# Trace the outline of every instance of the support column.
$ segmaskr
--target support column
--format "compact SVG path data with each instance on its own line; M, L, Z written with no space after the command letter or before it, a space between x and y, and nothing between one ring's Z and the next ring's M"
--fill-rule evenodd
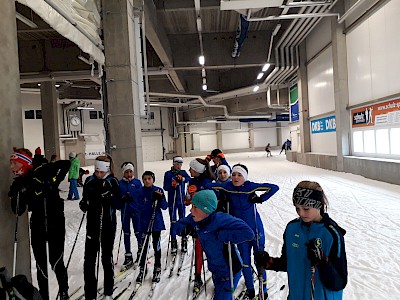
M45 82L42 82L40 87L41 97L42 121L43 126L44 148L44 155L49 161L53 154L56 154L59 159L60 157L60 152L59 129L58 121L57 102L57 93L55 85L55 82L49 81Z
M332 32L332 44L333 66L334 88L335 109L336 121L337 156L337 171L344 171L344 156L349 155L350 153L350 144L349 135L350 131L349 112L346 108L349 102L348 85L347 59L346 42L346 37L343 33L344 29L344 23L338 24L336 19L332 18L331 24ZM339 2L336 7L342 12L344 11L343 3Z
M126 161L132 161L135 166L135 175L140 178L143 172L143 153L141 135L141 128L139 100L139 82L141 79L138 74L138 70L136 64L136 43L141 43L141 41L137 36L138 31L134 22L134 13L139 13L132 0L111 1L107 0L102 0L105 54L106 58L105 67L106 80L105 81L107 91L105 100L107 111L105 116L110 148L110 153L113 158L117 177L121 175L119 166Z
M176 152L178 156L184 157L186 156L185 147L185 139L184 126L179 126L178 128L177 126L178 134L178 139L176 139L175 138L174 143L176 143Z
M186 156L191 156L192 150L192 137L190 131L190 127L189 125L184 127L184 131L186 132L184 136L185 136L185 140Z
M19 67L17 41L17 35L15 11L15 5L14 1L1 1L0 20L0 71L0 94L2 98L2 105L0 121L1 132L0 145L0 176L2 179L0 185L0 266L5 266L11 276L13 269L13 256L14 234L16 226L16 216L12 213L8 196L9 187L12 182L12 177L9 167L9 158L12 152L12 147L23 147L23 137L22 108L20 96ZM28 217L27 213L24 214L18 218L18 240L17 255L16 274L25 274L30 282L31 280L31 265L29 236Z
M249 147L251 151L255 151L254 142L254 124L252 123L248 123L248 127L249 143Z
M217 143L217 148L221 150L223 152L224 152L223 148L222 137L222 125L221 123L217 123L216 126Z
M299 68L297 73L298 79L298 85L299 107L299 113L300 129L301 153L311 152L310 128L309 115L308 85L308 80L306 62L307 62L306 55L306 45L303 41L299 47Z
M277 140L276 143L277 141L277 146L281 146L283 144L282 137L282 128L281 130L282 125L281 122L277 122L276 125L277 129L276 127ZM275 145L270 145L273 146ZM268 141L267 142L268 144Z

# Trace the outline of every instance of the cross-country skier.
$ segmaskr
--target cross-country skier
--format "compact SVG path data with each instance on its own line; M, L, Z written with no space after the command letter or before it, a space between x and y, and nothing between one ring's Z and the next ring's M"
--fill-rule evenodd
M141 217L140 230L143 234L142 239L143 243L142 254L139 264L140 268L138 276L136 279L136 283L141 283L146 272L145 268L147 252L150 236L145 237L146 234L151 236L155 259L154 265L152 282L156 283L160 281L161 271L161 231L165 230L165 226L161 209L162 210L166 210L168 206L162 189L154 185L155 179L154 173L150 171L145 171L142 176L143 186L139 195L138 199L141 209ZM152 214L155 212L153 224L151 224ZM156 207L153 206L157 203Z
M124 235L125 257L123 265L126 270L133 266L133 259L131 249L131 221L133 226L138 248L142 243L141 239L143 234L140 231L140 209L138 201L138 196L142 187L142 182L134 177L134 166L132 162L124 162L121 167L123 174L123 178L119 181L120 193L120 197L118 200L118 206L121 210L121 218L122 228ZM136 263L138 261L140 253L138 252L136 259Z
M327 197L318 182L302 181L295 188L293 194L293 204L299 217L289 222L286 227L283 237L282 255L278 257L270 257L268 252L260 251L256 257L256 264L260 267L270 270L287 272L289 285L289 300L306 300L310 299L321 300L329 299L336 300L342 299L343 291L347 283L347 264L344 238L345 230L338 226L329 216L326 212L327 204Z
M232 294L236 288L241 275L242 264L237 250L235 244L246 242L254 239L254 235L253 231L244 221L221 212L215 212L217 205L217 199L215 193L210 190L203 190L195 194L192 199L191 214L177 223L180 234L185 235L189 234L197 236L207 257L208 268L211 272L214 285L214 300L228 300L232 299ZM229 245L231 249L232 273L230 272L229 257ZM232 289L230 276L233 276L233 291ZM228 245L229 241L233 244Z
M267 200L279 190L279 186L268 183L255 183L248 180L248 171L247 167L241 164L235 164L232 169L232 181L212 188L220 192L225 197L220 197L219 206L228 207L224 202L229 201L229 212L231 215L241 219L247 223L254 231L255 237L252 241L240 244L239 249L243 262L243 273L245 280L247 290L244 299L253 299L255 296L255 292L251 264L251 249L254 254L264 249L265 239L263 224L259 214L256 209L256 204L261 203ZM266 275L264 271L264 292L267 293L266 280ZM256 191L264 192L261 196L257 196Z
M186 190L186 183L189 181L190 177L186 171L181 169L182 167L183 161L182 157L177 156L173 158L173 165L169 171L165 172L163 186L164 190L168 192L168 205L171 224L170 232L171 240L171 254L174 255L177 253L177 244L175 224L177 220L185 217L185 207L184 198ZM182 238L181 247L182 252L186 252L185 243Z
M187 191L185 203L186 205L190 205L192 197L199 191L202 190L207 189L213 180L213 176L209 165L208 160L197 158L190 162L190 167L189 171L191 175ZM195 271L194 292L198 291L203 284L201 277L201 273L203 265L203 253L200 242L197 238L195 241Z
M210 155L207 155L206 160L210 161L211 160L212 160L214 164L211 167L211 171L215 178L213 179L217 180L218 178L218 172L217 170L219 166L224 165L228 166L228 167L231 172L231 168L226 159L224 153L219 149L213 149Z
M49 261L52 269L55 273L57 278L61 300L68 299L68 278L63 259L64 255L65 228L64 207L64 202L59 193L58 187L61 181L65 178L70 166L70 162L66 160L60 160L53 163L45 163L32 170L32 154L28 149L22 148L14 148L14 154L11 155L10 162L10 168L16 177L10 188L9 195L13 212L22 215L28 205L28 210L32 212L30 221L31 237L31 242L37 268L37 278L41 296L45 300L49 300L48 279L48 273L47 266ZM48 243L49 254L47 251L46 242Z
M116 202L119 196L119 190L118 179L114 176L113 171L112 158L109 156L98 156L95 161L95 170L94 174L86 178L83 190L83 197L79 204L82 211L87 213L86 235L84 259L84 265L85 299L97 299L98 271L96 279L96 257L99 264L100 251L104 274L104 291L105 299L111 299L113 291L114 280L113 259L113 250L116 226Z

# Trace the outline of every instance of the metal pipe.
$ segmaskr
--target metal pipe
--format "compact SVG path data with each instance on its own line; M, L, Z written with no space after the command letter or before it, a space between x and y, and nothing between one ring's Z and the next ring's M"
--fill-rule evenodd
M79 31L95 45L98 49L103 50L104 50L104 46L100 43L102 42L96 42L93 38L93 37L89 35L86 31L83 30L79 24L74 21L71 17L60 8L51 0L44 0L48 5L63 17L72 25Z
M292 2L285 5L282 5L278 8L284 8L288 7L290 8L295 7L312 6L322 6L331 4L331 1L323 1L319 2L307 1L304 1L300 2Z
M142 0L142 27L141 25L142 33L141 35L142 39L142 50L144 67L145 81L146 92L147 91L149 91L149 82L148 78L147 61L146 43L145 28L145 9L144 0ZM150 99L148 95L148 93L146 93L147 113L147 121L150 122Z
M312 14L296 14L290 15L270 16L261 18L257 18L249 19L248 21L254 22L263 21L280 20L285 19L299 19L303 18L330 17L334 16L338 18L339 20L339 13L316 13Z
M347 18L358 6L364 2L366 1L364 0L358 0L355 4L348 9L343 15L343 16L338 19L338 23L340 24L344 22Z

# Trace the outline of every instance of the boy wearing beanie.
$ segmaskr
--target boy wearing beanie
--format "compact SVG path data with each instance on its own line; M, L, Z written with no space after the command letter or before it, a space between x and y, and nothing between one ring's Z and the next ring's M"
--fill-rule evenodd
M69 157L71 164L71 166L69 170L68 179L70 183L69 191L68 195L67 200L80 200L79 192L78 191L77 187L77 183L79 176L80 161L77 157L77 156L76 152L71 152L69 153Z
M238 252L234 244L242 243L254 239L254 235L253 231L244 221L221 212L215 212L217 205L217 199L215 193L210 190L203 190L198 192L193 196L192 201L191 214L177 222L177 231L180 235L185 236L189 234L194 236L198 236L203 249L207 257L208 267L211 272L214 285L214 300L227 300L232 299L231 282L231 276L233 276L233 288L235 289L240 278L242 265ZM231 247L232 275L230 271L229 256L229 247Z

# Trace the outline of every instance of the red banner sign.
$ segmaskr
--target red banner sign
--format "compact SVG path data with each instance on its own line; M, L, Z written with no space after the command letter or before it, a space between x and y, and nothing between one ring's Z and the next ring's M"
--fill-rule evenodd
M396 99L381 103L362 107L355 109L351 111L352 121L352 127L355 128L361 127L382 126L392 125L396 124L400 124L400 99Z

